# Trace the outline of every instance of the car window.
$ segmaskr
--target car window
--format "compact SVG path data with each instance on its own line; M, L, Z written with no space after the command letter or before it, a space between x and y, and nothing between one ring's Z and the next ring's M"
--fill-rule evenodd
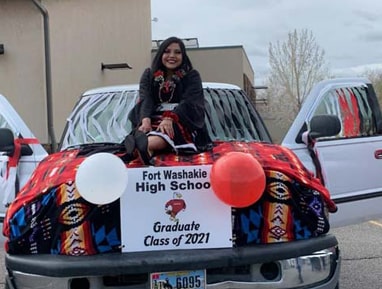
M132 108L138 95L137 91L104 92L82 97L67 120L65 131L61 144L62 149L71 146L89 143L106 142L112 142L117 143L121 142L126 135L131 131L131 124L128 118L128 113Z
M205 89L204 91L206 102L206 124L209 131L210 135L213 140L221 140L225 141L236 140L248 141L261 140L257 126L256 112L247 98L241 90L229 89Z
M98 93L82 97L75 107L71 115L69 116L61 143L61 149L77 145L91 143L107 142L120 143L131 130L131 123L128 119L128 113L133 107L138 97L138 91L128 91L110 92ZM256 111L243 92L238 89L204 89L206 114L205 121L212 140L228 141L232 140L253 141L260 141L263 137L260 136L259 129L262 125Z
M369 95L369 86L358 86L356 87L334 88L328 91L322 98L313 115L320 115L324 114L335 115L339 117L341 124L341 130L338 136L321 138L319 139L332 139L347 138L367 136L378 135L378 127L376 121L375 113L377 113L373 104L371 103Z
M13 131L9 123L8 122L0 112L0 128L7 128L12 130Z

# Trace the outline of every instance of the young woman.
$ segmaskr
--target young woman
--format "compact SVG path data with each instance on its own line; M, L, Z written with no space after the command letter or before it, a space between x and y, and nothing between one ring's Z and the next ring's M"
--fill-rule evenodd
M186 52L185 46L181 39L174 37L170 37L162 42L153 60L151 68L146 68L141 77L138 103L128 116L136 129L132 134L126 137L125 144L127 152L131 154L136 147L144 164L150 164L150 159L156 152L171 149L177 153L202 151L211 147L211 142L205 124L204 98L201 78L199 72L193 68L192 64Z

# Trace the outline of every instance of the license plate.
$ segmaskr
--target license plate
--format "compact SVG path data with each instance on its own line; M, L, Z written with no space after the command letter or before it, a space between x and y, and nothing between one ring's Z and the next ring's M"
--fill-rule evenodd
M154 273L150 274L150 288L153 289L205 289L206 285L206 281L205 276L206 275L205 270L195 270L193 271L180 271L166 272Z

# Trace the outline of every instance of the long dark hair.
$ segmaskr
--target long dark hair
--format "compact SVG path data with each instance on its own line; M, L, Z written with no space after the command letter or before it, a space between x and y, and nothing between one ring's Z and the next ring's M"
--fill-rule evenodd
M179 44L182 54L182 63L179 68L179 69L183 69L187 72L193 69L192 63L191 62L186 52L186 50L185 46L183 42L180 38L174 37L169 37L161 43L156 54L153 59L151 67L154 72L158 70L162 70L164 71L166 70L162 62L162 56L164 52L169 45L173 43L175 43Z

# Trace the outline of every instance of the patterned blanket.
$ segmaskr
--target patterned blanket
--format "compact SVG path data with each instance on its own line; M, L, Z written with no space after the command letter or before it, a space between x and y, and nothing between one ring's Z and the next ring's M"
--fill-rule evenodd
M86 157L80 150L69 150L50 155L41 162L28 182L21 190L8 209L4 222L3 233L7 238L6 249L9 254L42 254L87 255L121 251L120 212L119 200L107 205L94 205L84 200L79 194L74 184L76 168ZM234 221L233 232L235 246L281 242L285 242L314 237L329 231L328 212L336 212L336 207L327 190L302 164L293 152L281 146L263 143L222 142L215 144L212 151L191 155L182 155L166 154L155 157L155 166L182 166L211 164L227 152L236 151L251 153L262 165L266 175L266 189L260 200L247 208L231 209ZM138 159L126 165L131 168L143 166ZM122 156L124 151L114 153Z

